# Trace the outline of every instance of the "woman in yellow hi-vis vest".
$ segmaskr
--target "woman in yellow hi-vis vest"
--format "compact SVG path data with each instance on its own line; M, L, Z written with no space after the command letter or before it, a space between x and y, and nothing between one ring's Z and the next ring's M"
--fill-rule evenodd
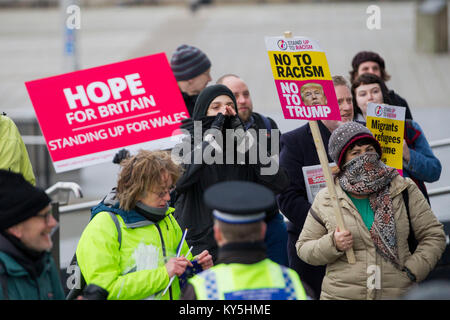
M180 167L172 161L169 153L165 151L152 151L140 150L137 155L122 161L117 186L108 196L92 209L92 216L91 220L81 235L76 252L78 264L87 284L94 284L108 291L107 300L139 300L144 299L169 300L178 300L180 293L180 278L195 261L203 271L212 266L212 257L206 250L193 258L182 231L172 214L175 210L169 207L170 192L180 173ZM117 227L110 213L117 218Z
M236 181L229 181L216 184L205 191L204 198L205 204L212 210L215 218L214 235L219 247L218 261L215 266L191 278L182 293L181 299L216 300L305 300L309 298L296 272L286 267L280 265L267 258L266 249L263 242L266 226L263 221L266 212L275 206L275 198L272 192L263 186L252 182Z

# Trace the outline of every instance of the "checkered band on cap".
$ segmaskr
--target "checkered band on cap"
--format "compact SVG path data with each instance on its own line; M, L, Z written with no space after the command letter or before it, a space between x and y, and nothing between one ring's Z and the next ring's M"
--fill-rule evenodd
M173 54L170 62L172 70L174 74L177 81L189 80L205 72L211 67L211 63L208 57L202 51L195 47L184 44L179 46Z

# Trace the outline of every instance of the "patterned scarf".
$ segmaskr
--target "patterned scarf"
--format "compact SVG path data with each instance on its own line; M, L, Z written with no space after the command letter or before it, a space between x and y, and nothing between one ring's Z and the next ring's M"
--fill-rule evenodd
M388 167L380 160L379 155L375 152L368 152L353 159L346 163L338 177L340 185L346 191L358 195L369 195L369 199L370 205L374 213L374 221L370 231L371 237L378 252L386 259L399 268L400 267L398 253L396 229L392 202L389 191L389 186L392 179L399 174L395 168Z

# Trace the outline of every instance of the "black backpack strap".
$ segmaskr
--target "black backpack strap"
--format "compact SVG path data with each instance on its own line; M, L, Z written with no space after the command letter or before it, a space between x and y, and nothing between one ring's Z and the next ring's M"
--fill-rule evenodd
M408 218L409 223L410 222L410 218L409 201L409 193L407 188L405 188L402 192L402 194L405 205Z
M108 211L116 227L118 234L119 249L119 251L121 247L122 235L120 224L117 217L115 213Z
M408 246L411 253L412 254L414 253L417 247L418 243L416 238L415 237L411 222L410 214L409 201L409 195L408 188L405 188L402 192L402 194L405 205L408 218L409 226Z
M309 212L313 218L325 228L326 228L326 226L323 222L319 217L317 213L312 209L312 206L309 211Z
M7 280L6 269L2 261L0 261L0 283L2 288L3 294L3 300L9 300L8 289Z

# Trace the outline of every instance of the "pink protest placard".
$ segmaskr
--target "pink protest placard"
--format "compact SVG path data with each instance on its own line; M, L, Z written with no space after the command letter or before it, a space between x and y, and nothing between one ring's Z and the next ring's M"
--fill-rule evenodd
M38 80L30 81L25 83L56 171L62 172L104 162L110 162L117 151L125 146L131 153L141 149L165 149L173 147L181 137L180 132L174 133L179 128L182 119L188 118L189 115L165 54L157 54Z
M332 81L322 80L294 81L292 80L274 80L280 100L283 113L285 119L293 119L316 120L324 119L329 120L341 120L337 99Z
M266 37L266 46L268 51L271 67L275 82L283 114L286 119L296 119L312 121L317 120L341 120L338 104L334 87L325 54L320 48L317 42L311 39L303 37L283 38L285 37Z

